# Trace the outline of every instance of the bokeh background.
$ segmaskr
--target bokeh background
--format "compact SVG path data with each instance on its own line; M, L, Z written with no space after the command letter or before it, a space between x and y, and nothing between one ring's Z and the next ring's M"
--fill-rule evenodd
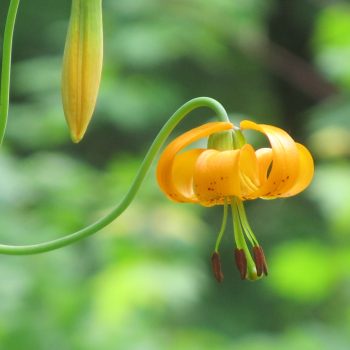
M211 96L223 103L234 122L247 118L258 122L275 124L289 131L295 139L308 145L316 160L316 175L311 187L301 195L285 200L248 202L247 211L251 224L266 253L270 276L257 282L240 281L233 259L233 233L230 225L221 248L225 281L219 286L211 275L210 257L221 221L222 207L207 208L169 202L157 187L153 167L135 201L119 219L96 235L64 249L40 255L24 257L0 256L0 349L75 349L200 350L350 349L350 3L346 1L308 0L104 0L105 61L101 90L95 115L83 141L77 145L71 144L60 102L60 68L70 8L69 0L29 0L21 3L15 32L10 112L7 135L0 154L0 238L2 243L15 244L36 243L63 236L93 222L115 205L128 188L147 148L167 118L188 99L199 96ZM175 135L214 117L210 111L204 109L194 113L176 129ZM2 34L9 0L0 0L0 29Z

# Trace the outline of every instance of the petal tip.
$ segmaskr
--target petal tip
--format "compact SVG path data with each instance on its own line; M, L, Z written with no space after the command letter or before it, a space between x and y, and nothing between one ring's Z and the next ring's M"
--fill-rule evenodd
M74 133L72 132L70 136L71 136L71 138L72 142L76 144L80 142L83 139L85 132L81 131L81 132Z

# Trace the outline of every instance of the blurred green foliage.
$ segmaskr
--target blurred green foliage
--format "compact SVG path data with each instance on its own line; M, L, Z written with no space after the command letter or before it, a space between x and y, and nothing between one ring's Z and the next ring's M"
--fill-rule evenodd
M166 119L185 101L196 96L207 95L222 101L235 122L246 118L287 128L295 138L309 145L315 155L316 173L312 186L302 195L286 200L247 202L248 215L255 232L266 252L271 275L255 284L240 281L233 262L232 228L228 230L223 243L224 284L218 286L211 275L209 260L221 219L221 208L204 208L167 202L157 187L153 169L133 204L118 220L95 236L58 251L30 257L0 256L0 349L152 349L215 350L348 349L350 321L350 152L350 7L346 1L288 0L188 0L172 1L150 0L104 0L105 54L103 80L96 112L85 138L79 145L71 145L60 102L60 66L71 1L31 0L21 2L15 34L10 115L7 136L0 154L0 238L2 243L20 244L40 242L67 234L92 222L113 206L126 191L150 143ZM213 115L203 109L178 126L177 133L208 120ZM0 0L0 29L2 34L9 0Z

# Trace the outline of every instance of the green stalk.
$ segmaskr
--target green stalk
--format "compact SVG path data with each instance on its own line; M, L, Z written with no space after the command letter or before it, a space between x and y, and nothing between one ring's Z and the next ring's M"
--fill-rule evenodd
M78 241L95 233L109 224L113 221L125 211L132 201L137 193L150 167L158 152L172 131L185 116L196 108L207 107L213 110L218 118L224 122L229 122L226 112L222 105L215 100L207 97L199 97L189 101L179 108L170 118L165 124L156 137L149 149L130 187L126 194L119 204L106 215L94 223L80 230L66 236L48 242L31 245L18 246L8 245L0 245L0 253L10 255L27 255L41 253L49 251L63 247Z
M17 12L20 0L11 0L8 12L5 26L3 46L2 61L1 75L0 90L0 145L2 144L4 137L7 123L9 107L10 80L11 70L11 63L12 49L13 35Z

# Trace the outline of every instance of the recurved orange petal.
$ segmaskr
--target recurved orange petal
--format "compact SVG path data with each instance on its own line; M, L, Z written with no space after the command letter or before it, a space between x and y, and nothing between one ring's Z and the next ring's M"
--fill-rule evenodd
M271 148L261 148L257 150L256 149L256 154L258 162L259 172L259 178L261 183L265 183L267 180L270 167L272 163L273 156Z
M239 166L239 175L240 179L241 193L239 197L242 199L249 199L251 194L256 192L260 186L259 171L257 159L255 152L252 146L247 144L240 149Z
M179 201L197 203L198 201L197 197L194 192L193 185L193 178L195 167L197 161L199 156L206 150L204 149L194 149L177 154L174 159L172 169L172 181L174 192L168 197L174 200Z
M160 187L169 197L176 201L184 201L186 196L181 195L181 191L179 191L179 185L174 183L174 174L173 167L176 154L191 143L195 142L199 139L210 135L217 132L232 129L233 125L227 122L214 122L202 125L187 132L178 137L167 146L161 155L158 163L157 172L157 179ZM189 164L192 164L195 155L191 153L190 156L191 160L188 160ZM184 159L178 160L178 162L186 162L185 157Z
M271 168L265 182L261 183L260 188L255 193L251 194L251 198L256 197L273 197L280 196L289 191L293 187L299 172L299 153L295 142L284 130L270 125L259 124L249 121L242 121L240 125L242 130L249 129L258 131L266 135L271 145L272 153L272 157ZM268 159L266 154L264 157L264 163Z
M194 169L194 190L201 204L208 206L223 203L225 197L237 196L240 197L241 192L239 174L238 170L240 150L216 151L218 150L207 150L199 156Z
M313 159L310 153L306 147L301 144L296 143L298 149L299 155L299 172L293 186L285 193L280 197L288 197L293 196L301 192L308 187L313 177L314 173L314 164Z

